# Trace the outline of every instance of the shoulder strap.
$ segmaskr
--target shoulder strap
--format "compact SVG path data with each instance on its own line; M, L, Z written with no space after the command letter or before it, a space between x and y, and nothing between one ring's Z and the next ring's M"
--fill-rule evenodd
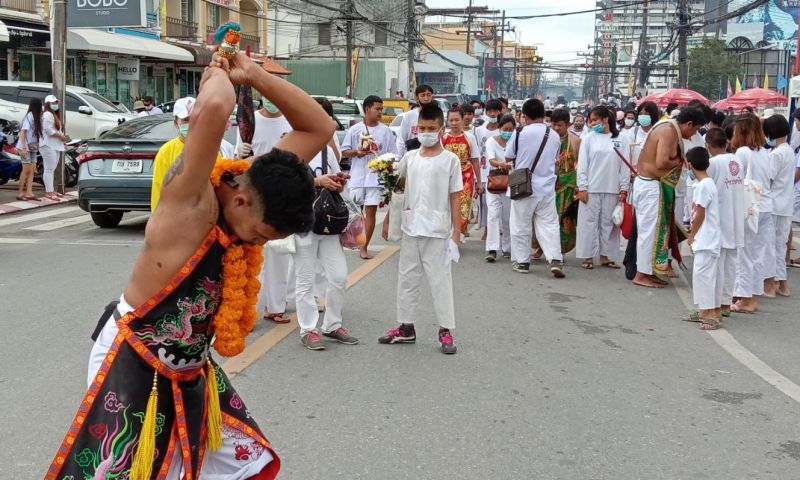
M518 158L519 152L518 146L519 144L519 138L524 127L522 126L518 126L517 128L516 126L516 131L514 147L515 157L514 161L512 162L515 167L516 161L517 156Z
M550 132L550 127L546 127L545 134L534 161L530 170L532 174L540 159L547 142L549 138Z
M327 145L321 150L322 157L321 166L322 170L322 174L325 175L328 173L327 151L328 148Z
M617 155L629 169L633 175L636 175L637 173L635 169L631 163L622 155L616 147L614 147L614 150Z

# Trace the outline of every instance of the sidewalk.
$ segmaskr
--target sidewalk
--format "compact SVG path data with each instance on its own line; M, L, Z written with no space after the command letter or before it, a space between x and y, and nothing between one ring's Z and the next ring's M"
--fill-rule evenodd
M77 202L77 190L68 190L64 198L57 202L44 198L44 191L41 185L34 184L34 193L41 201L20 201L16 200L17 182L10 181L6 185L0 186L0 215L26 210L41 208L52 205Z

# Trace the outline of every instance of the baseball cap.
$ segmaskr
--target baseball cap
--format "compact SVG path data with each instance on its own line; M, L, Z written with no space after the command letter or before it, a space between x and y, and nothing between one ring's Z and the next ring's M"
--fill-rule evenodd
M173 108L173 115L178 118L182 120L188 118L190 115L196 100L192 97L185 97L176 101Z
M58 100L56 96L52 95L49 95L45 97L44 102L47 103L53 103L58 102Z

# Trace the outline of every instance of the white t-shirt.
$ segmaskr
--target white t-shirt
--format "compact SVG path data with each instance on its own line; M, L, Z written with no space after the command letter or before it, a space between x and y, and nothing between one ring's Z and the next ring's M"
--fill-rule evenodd
M555 166L560 150L560 139L558 133L551 128L549 137L536 168L532 173L532 185L534 196L543 197L554 193L556 180ZM525 126L519 134L519 152L515 152L515 139L517 135L516 129L508 141L505 150L505 158L516 159L515 168L531 168L541 145L547 128L543 123L533 123Z
M711 157L707 174L715 183L718 192L721 241L721 248L730 249L744 247L746 210L744 195L744 186L745 170L743 165L734 154L726 153Z
M771 151L769 157L773 165L773 179L771 187L771 192L773 204L773 215L792 217L794 208L794 177L796 166L796 161L794 152L788 144L784 143Z
M45 146L49 147L56 151L65 151L65 143L53 135L58 131L55 127L55 118L52 112L46 111L42 115L42 126L43 134L40 140L40 147Z
M36 144L39 143L39 139L36 134L35 130L33 114L29 111L24 118L21 126L19 131L26 130L26 140L28 144L32 143ZM27 148L27 144L25 145L22 144L22 136L20 135L17 142L16 147L19 148Z
M255 129L252 142L253 155L262 155L270 152L285 133L292 131L292 127L283 115L276 118L268 118L259 112L255 112ZM242 141L237 128L237 151Z
M800 181L799 181L795 183L795 189L798 195L800 195ZM797 154L796 161L797 161L796 166L797 169L800 169L800 154ZM797 135L800 136L800 134Z
M699 133L695 133L690 139L682 139L684 147L684 152L686 153L693 148L697 147L701 147L705 148L705 142L702 137ZM684 167L682 171L682 177L685 181L687 188L693 188L695 182L692 178L688 176L689 168Z
M222 139L220 147L220 153L223 158L231 159L235 157L236 151L234 146L229 142L224 139Z
M719 204L718 195L714 180L708 177L696 183L694 187L692 209L692 221L694 220L698 207L703 207L705 210L705 217L702 224L696 233L691 247L694 252L701 251L719 251L720 247L720 227Z
M328 173L339 173L341 170L339 164L336 160L334 152L331 146L327 146L327 155ZM320 151L309 163L308 165L314 173L315 177L322 175L321 165L322 167L322 152Z
M499 128L495 128L494 130L487 129L488 123L482 125L474 130L475 137L477 142L480 153L481 177L483 183L487 182L489 171L492 167L489 163L489 158L486 146L487 140L499 134ZM494 124L496 127L497 123Z
M396 154L401 158L406 152L406 147L405 142L414 138L416 138L419 113L419 109L415 108L406 112L402 116L400 131L400 135L397 136L396 143Z
M737 158L745 167L745 174L751 168L753 169L750 175L751 179L757 181L761 182L761 197L758 209L760 213L772 213L771 183L772 183L774 172L768 151L764 148L760 148L754 151L747 147L740 147L735 153Z
M629 189L631 171L619 157L614 149L622 153L628 150L626 140L621 133L617 138L612 138L611 133L598 133L592 132L583 139L580 146L577 170L577 185L579 190L594 193L604 193L615 194Z
M628 147L625 152L622 152L635 168L638 164L638 160L647 137L648 132L638 125L628 130L624 131L628 145Z
M400 161L399 174L406 177L405 200L403 211L402 230L406 235L418 237L447 238L452 234L452 223L449 194L463 190L461 167L459 158L451 152L445 150L433 157L422 156L419 149L407 153Z
M490 165L490 168L497 168L491 166L490 161L493 160L499 162L505 162L505 146L500 145L498 142L499 135L488 138L485 145L486 155L486 160L488 165Z
M360 146L360 139L363 132L367 131L373 136L376 150L373 150L374 155L370 154L360 157L355 156L351 158L351 163L349 188L376 187L380 187L378 175L367 167L368 162L377 155L381 155L387 153L394 153L396 148L395 138L391 130L385 125L381 123L374 127L366 127L363 121L350 127L345 136L342 145L342 150L358 150Z

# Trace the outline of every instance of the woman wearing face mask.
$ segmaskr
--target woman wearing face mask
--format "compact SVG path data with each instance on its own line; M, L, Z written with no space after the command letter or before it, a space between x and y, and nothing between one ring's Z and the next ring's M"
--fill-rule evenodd
M577 172L577 182L579 203L576 248L576 258L583 259L582 268L593 269L594 256L600 256L600 265L615 269L620 268L615 259L619 256L620 230L612 221L612 213L617 204L626 199L630 181L630 170L620 158L621 152L627 151L627 143L619 134L613 114L608 108L601 106L592 110L589 117L591 132L583 139L580 147Z
M638 106L637 111L637 124L631 129L624 132L625 139L629 146L627 151L623 152L634 167L638 164L638 159L643 147L648 134L652 128L659 120L659 111L657 106L654 102L648 101Z
M572 125L569 132L581 138L587 133L585 128L585 118L582 113L573 114Z
M461 234L467 236L473 196L479 195L484 192L480 177L479 152L475 138L467 135L462 131L463 112L457 108L448 112L448 122L450 129L442 138L442 144L445 149L457 155L461 162L463 189L461 193L461 219L460 230Z
M43 181L45 188L47 198L54 201L60 201L61 195L56 194L54 190L54 172L59 160L59 154L65 150L65 144L69 139L63 132L63 124L61 120L61 115L59 110L60 106L56 97L52 95L48 95L45 99L45 110L42 116L42 128L43 134L40 144L40 150L43 160Z
M622 132L626 132L634 127L636 120L637 115L635 111L631 110L626 110L625 114L622 127Z
M504 258L510 258L510 199L505 192L487 192L487 216L486 261L491 263L496 261L497 251L501 250ZM499 129L496 135L486 140L485 149L486 158L492 169L500 169L509 172L514 165L505 159L505 149L508 141L512 136L516 123L512 115L503 115L498 122Z

